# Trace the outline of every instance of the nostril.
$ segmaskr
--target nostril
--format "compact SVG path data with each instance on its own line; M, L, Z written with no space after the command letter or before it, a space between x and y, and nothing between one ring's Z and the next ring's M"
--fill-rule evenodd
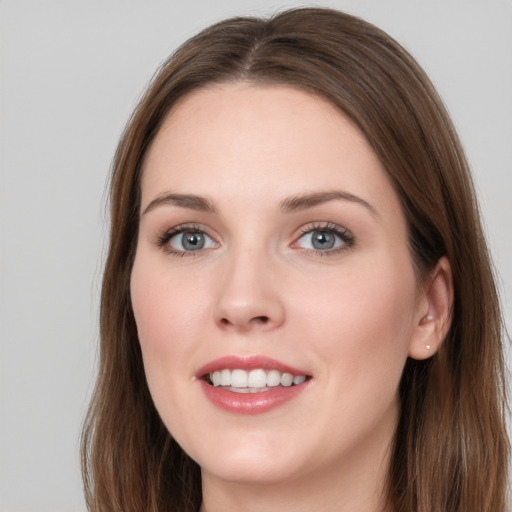
M257 316L259 317L254 317L252 320L254 323L267 324L270 320L268 316Z
M250 324L257 325L265 325L269 323L270 323L270 317L262 315L263 316L257 316L249 319L248 324L249 326ZM228 318L224 317L220 319L220 323L225 326L229 326L235 323L231 321Z

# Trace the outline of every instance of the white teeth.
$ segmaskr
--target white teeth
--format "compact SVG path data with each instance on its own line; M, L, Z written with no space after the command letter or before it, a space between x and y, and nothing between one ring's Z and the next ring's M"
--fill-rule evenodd
M267 382L267 376L264 370L260 369L255 369L257 370L253 370L249 373L248 380L248 387L253 388L261 388L266 386Z
M248 372L241 369L223 369L209 374L210 380L214 387L222 386L227 388L232 391L245 393L248 392L254 393L267 388L281 386L287 387L302 384L306 379L306 375L293 375L287 372L281 372L277 370L271 370L255 369Z
M228 387L230 388L226 388L230 391L238 393L250 393L251 391L251 389L246 387Z
M283 373L281 377L281 385L287 387L291 386L292 385L294 376L292 374L288 373Z
M231 384L231 373L229 369L225 369L220 372L220 385L225 386L230 386Z
M236 369L231 372L231 385L232 387L243 388L248 387L248 374L245 370Z
M306 380L306 377L303 375L299 375L301 376L294 376L293 379L293 383L294 385L298 385L302 383Z
M270 370L267 375L267 386L272 387L278 386L281 382L281 372L280 372L276 370Z

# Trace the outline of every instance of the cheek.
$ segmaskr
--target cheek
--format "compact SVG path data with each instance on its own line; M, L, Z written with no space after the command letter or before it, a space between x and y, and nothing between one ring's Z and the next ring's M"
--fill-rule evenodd
M153 261L146 263L143 255L136 258L132 272L131 281L131 299L141 345L143 352L179 352L186 349L198 322L199 311L202 307L201 296L197 294L199 284L179 277L172 279L172 275Z
M367 266L360 272L347 273L329 281L329 286L324 286L321 294L316 291L309 297L304 292L301 296L303 316L306 320L302 326L307 338L316 340L314 349L322 353L322 359L329 363L325 371L330 371L333 379L360 383L364 386L377 386L387 383L388 387L395 387L403 370L412 333L415 304L415 277L411 266L403 266L390 263L383 268Z
M132 305L136 322L139 338L143 351L148 348L155 350L160 350L164 348L166 335L173 323L173 315L174 310L168 298L164 294L161 286L153 273L147 271L143 273L140 272L136 264L133 270L131 281L131 295Z
M187 379L183 379L183 361L189 358L191 349L190 341L193 337L192 327L194 322L191 294L184 289L180 294L177 285L171 282L163 269L150 260L149 265L143 254L136 257L131 278L131 298L147 381L157 408L170 398L166 392L171 383L179 384Z
M194 344L192 340L197 339L194 329L197 324L197 309L199 301L194 301L195 295L183 279L172 279L162 266L156 265L153 259L145 259L143 254L137 254L131 277L131 298L143 360L145 375L152 398L161 418L169 431L175 431L175 411L182 410L181 397L186 395L186 388L193 376L193 370L183 363L193 357Z
M307 338L316 340L314 348L321 362L318 374L325 391L325 401L318 404L317 417L322 418L322 410L330 406L331 421L324 428L328 437L339 438L341 444L347 439L363 439L371 432L385 427L394 428L398 405L398 387L407 356L408 345L412 335L412 313L415 295L414 278L398 279L398 273L369 272L341 278L339 286L327 288L321 303L310 302L308 321L302 326ZM340 436L339 431L345 431L345 436ZM352 418L348 425L346 418Z

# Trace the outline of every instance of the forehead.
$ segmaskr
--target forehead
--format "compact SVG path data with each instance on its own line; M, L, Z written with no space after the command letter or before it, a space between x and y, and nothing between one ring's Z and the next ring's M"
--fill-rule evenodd
M279 201L285 196L319 190L342 189L375 202L376 207L399 208L397 198L386 173L362 132L336 107L326 100L290 86L274 85L258 85L242 83L216 85L196 91L184 97L166 118L149 151L145 162L142 185L143 205L160 193L167 191L211 196L220 200L239 197L241 201Z

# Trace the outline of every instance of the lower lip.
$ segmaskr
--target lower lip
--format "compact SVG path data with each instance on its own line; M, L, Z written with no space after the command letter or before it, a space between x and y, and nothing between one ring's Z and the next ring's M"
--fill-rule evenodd
M308 386L310 380L306 380L305 382L299 385L284 387L278 387L266 391L255 393L237 393L218 387L211 386L206 381L199 381L207 398L217 407L226 411L233 413L250 415L251 414L260 414L266 412L294 399Z

